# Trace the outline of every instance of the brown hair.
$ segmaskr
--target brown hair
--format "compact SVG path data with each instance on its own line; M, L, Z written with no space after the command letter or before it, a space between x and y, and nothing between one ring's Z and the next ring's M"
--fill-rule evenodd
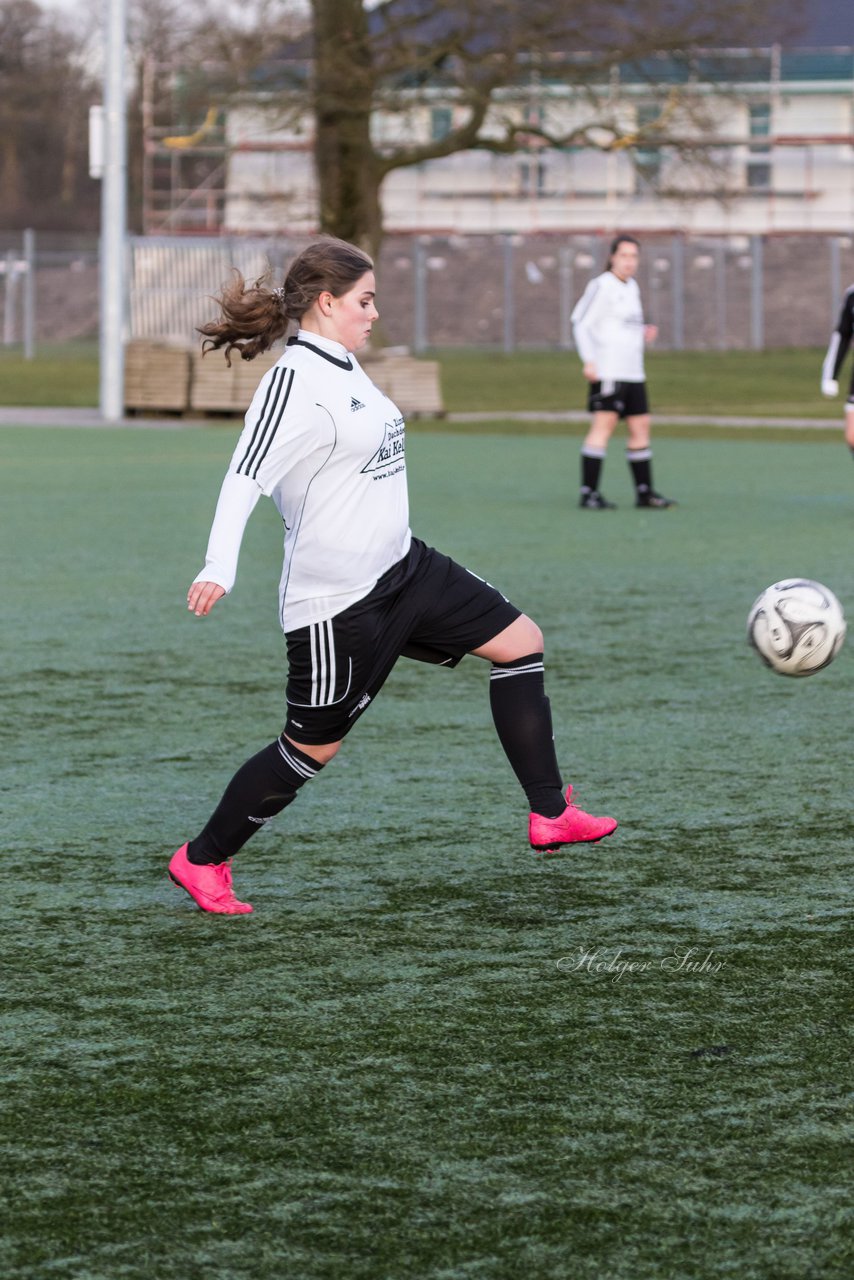
M640 250L640 241L633 236L628 234L618 234L612 241L610 245L606 266L606 270L611 270L613 258L621 244L627 243L635 246Z
M237 348L243 360L251 360L284 335L291 321L300 321L322 292L328 291L335 297L341 297L367 272L373 269L372 259L356 246L327 235L311 244L294 258L288 269L281 287L273 289L266 286L266 276L249 285L236 268L231 283L224 287L218 301L222 313L220 319L198 327L198 332L203 335L202 353L225 347L225 357L230 366L230 352Z

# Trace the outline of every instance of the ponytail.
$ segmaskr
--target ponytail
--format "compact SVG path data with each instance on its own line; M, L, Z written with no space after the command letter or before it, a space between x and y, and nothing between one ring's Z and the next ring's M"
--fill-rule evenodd
M327 235L311 244L292 260L281 287L273 289L266 287L264 277L249 286L239 271L234 270L232 283L224 287L218 300L221 310L221 319L198 327L198 332L203 335L202 353L224 347L226 361L230 365L230 352L236 349L243 360L251 360L282 337L292 321L299 322L315 303L322 292L328 291L336 298L349 291L364 274L374 268L371 258L358 247Z
M226 362L231 365L230 353L236 349L243 360L251 360L270 347L286 332L290 319L285 310L282 290L272 290L264 286L263 278L249 286L240 272L234 269L232 282L224 287L218 300L221 310L221 318L198 327L198 332L203 335L202 354L224 347Z

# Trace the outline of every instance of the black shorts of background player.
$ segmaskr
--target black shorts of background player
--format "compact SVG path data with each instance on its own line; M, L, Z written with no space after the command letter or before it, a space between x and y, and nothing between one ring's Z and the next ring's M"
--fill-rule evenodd
M607 382L597 381L590 384L587 403L588 410L593 414L600 413L612 413L617 415L618 420L636 419L642 416L649 416L649 406L646 386L646 382Z
M200 328L208 348L224 348L251 359L284 335L292 319L300 324L282 356L261 378L220 493L204 567L188 590L188 609L198 617L206 616L233 585L245 525L261 493L273 498L285 526L284 563L279 589L280 617L288 648L287 715L283 733L239 767L202 830L173 853L168 874L203 910L219 914L247 914L253 907L234 896L230 858L336 756L347 733L372 703L400 656L452 667L467 653L490 662L490 706L499 741L529 803L529 845L544 852L610 835L617 825L613 818L588 815L572 803L557 763L549 702L544 689L543 636L538 626L488 583L415 538L409 528L403 417L395 405L373 384L352 354L366 344L377 315L373 263L360 249L328 236L305 248L291 264L281 287L249 286L238 274L220 298L221 318ZM331 799L328 834L347 833L347 816ZM460 838L465 839L481 817L476 811L459 819ZM389 771L402 748L396 742L389 746ZM403 802L394 823L405 831L406 809ZM390 821L386 802L380 817Z
M657 327L644 324L640 293L635 278L639 263L639 244L632 236L621 235L612 240L606 271L591 281L572 313L575 344L583 363L583 372L590 385L588 408L594 417L581 448L581 481L579 507L589 510L610 510L616 507L601 495L600 478L610 439L619 420L624 420L628 429L626 455L635 489L635 506L647 509L665 509L676 505L672 499L665 498L654 489L652 475L651 422L646 395L643 358L644 344L655 340Z
M821 390L826 397L837 397L839 389L839 375L846 357L851 349L854 332L854 284L845 293L838 323L831 336L822 367L821 380ZM852 376L845 408L845 441L854 455L854 368L852 368Z

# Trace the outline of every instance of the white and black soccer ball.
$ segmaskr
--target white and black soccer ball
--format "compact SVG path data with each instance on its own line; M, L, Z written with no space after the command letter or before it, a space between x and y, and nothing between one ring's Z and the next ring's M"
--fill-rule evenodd
M752 606L747 621L748 640L766 665L784 676L808 676L828 666L839 652L846 634L846 624L842 608L834 593L821 583L806 579L787 579L773 584L761 593Z

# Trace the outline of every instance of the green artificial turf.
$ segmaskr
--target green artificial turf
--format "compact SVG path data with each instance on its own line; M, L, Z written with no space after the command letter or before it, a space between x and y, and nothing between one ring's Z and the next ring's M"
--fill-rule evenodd
M542 624L559 759L583 806L621 819L614 838L544 862L526 849L524 800L490 729L486 665L469 658L454 672L402 662L335 762L236 859L236 889L256 904L253 917L203 916L164 876L171 849L199 828L234 768L282 728L284 647L275 625L281 525L269 502L250 521L236 592L203 622L184 608L236 427L205 430L0 430L4 685L0 782L4 816L1 1274L9 1280L546 1280L847 1280L854 1270L847 1178L850 957L845 950L852 835L850 792L851 646L824 672L802 681L769 673L745 644L744 618L759 589L784 575L823 579L854 611L854 469L841 441L667 440L656 450L657 483L682 504L669 512L635 512L616 444L603 477L616 513L576 510L577 439L411 433L409 455L414 529L498 585Z

